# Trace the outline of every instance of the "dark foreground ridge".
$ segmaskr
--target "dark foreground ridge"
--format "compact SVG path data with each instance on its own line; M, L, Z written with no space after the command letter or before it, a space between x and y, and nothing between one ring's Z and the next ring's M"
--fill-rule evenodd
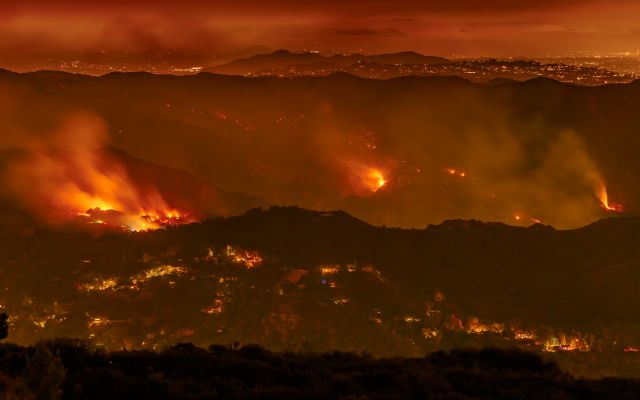
M547 362L535 354L513 349L458 350L432 353L424 357L377 359L367 354L339 352L324 353L306 352L270 352L259 346L214 345L205 350L188 343L175 345L160 352L142 351L122 351L107 353L88 348L83 342L59 338L30 348L7 344L0 346L0 389L11 398L48 398L83 399L145 398L155 399L417 399L640 399L640 381L628 379L583 380L564 373L553 363Z

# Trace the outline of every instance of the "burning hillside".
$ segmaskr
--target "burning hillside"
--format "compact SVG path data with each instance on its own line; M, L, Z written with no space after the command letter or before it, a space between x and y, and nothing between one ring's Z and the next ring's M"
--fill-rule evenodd
M96 117L85 114L76 114L69 118L53 133L37 140L30 140L28 150L9 163L6 169L5 177L10 195L45 222L54 224L76 221L132 231L150 230L197 221L206 214L228 215L234 212L233 203L247 202L246 208L239 204L236 212L244 211L257 203L253 200L227 194L186 174L137 160L108 147L108 137L104 124Z
M606 186L604 183L601 183L597 196L601 203L602 208L607 211L614 212L624 212L623 208L621 204L610 202Z
M100 78L38 73L0 76L1 93L13 93L0 117L7 127L0 145L32 148L28 157L12 165L7 180L12 196L46 221L64 221L80 215L96 223L113 218L112 224L141 229L201 219L202 215L234 215L260 205L295 205L311 209L342 209L374 225L420 227L452 218L479 219L522 225L541 223L564 229L581 226L622 210L632 214L640 200L634 185L637 147L623 138L633 135L635 117L622 100L637 103L636 84L615 89L625 92L615 114L603 94L613 88L582 88L596 99L593 110L586 107L575 88L547 81L485 86L448 78L406 78L387 81L369 81L342 74L319 78L272 79L213 76L168 77L139 74L112 74ZM178 168L212 183L207 189L189 177L151 171L104 148L107 144L160 165ZM102 119L77 116L44 138L33 125L48 127L78 109L89 109ZM39 114L22 112L33 98L28 93L38 87ZM24 141L24 131L38 135L38 140Z
M351 162L346 165L348 165L348 177L349 187L348 191L358 196L365 197L371 196L384 187L388 183L384 173L381 169L354 162Z
M133 182L123 165L106 150L107 137L105 127L97 118L86 115L78 115L66 121L60 129L42 141L34 142L25 158L10 167L7 176L15 195L24 200L31 209L45 220L53 222L67 221L79 216L86 218L92 223L113 225L130 230L142 230L155 229L168 224L176 224L194 221L193 213L175 209L166 201L152 182Z

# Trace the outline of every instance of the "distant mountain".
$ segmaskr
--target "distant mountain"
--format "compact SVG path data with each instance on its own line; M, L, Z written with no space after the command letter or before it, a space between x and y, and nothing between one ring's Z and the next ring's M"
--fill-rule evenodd
M411 52L365 56L360 54L324 56L318 53L292 53L283 49L274 53L258 55L210 68L203 71L232 75L241 75L250 77L271 76L280 77L325 76L335 73L346 73L363 78L372 79L390 79L408 76L434 77L439 76L459 76L474 82L495 84L494 80L505 80L524 81L540 77L547 77L563 82L587 86L597 86L607 84L628 83L638 79L640 75L630 72L623 72L616 69L609 70L598 67L591 63L577 64L570 62L565 64L555 61L545 63L528 59L459 59L449 60L437 57L430 57Z
M223 74L242 75L269 70L277 70L293 66L300 66L309 64L324 65L331 67L349 66L358 63L399 64L440 64L449 62L446 58L431 56L426 56L413 52L405 52L375 55L366 55L358 54L325 56L318 53L307 52L301 53L294 53L287 50L278 50L269 54L260 54L245 58L238 59L226 64L206 69L202 72L210 72Z

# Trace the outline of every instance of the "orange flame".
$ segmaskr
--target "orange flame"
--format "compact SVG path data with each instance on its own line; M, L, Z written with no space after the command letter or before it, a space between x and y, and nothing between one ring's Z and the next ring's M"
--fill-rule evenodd
M388 185L388 179L385 170L379 167L353 160L345 160L343 162L345 166L345 170L347 177L348 187L345 193L351 194L355 194L359 196L369 196L377 192L384 187Z
M352 170L352 179L355 186L354 191L363 195L375 193L387 184L387 181L382 170L378 169L378 168L359 165Z
M132 181L124 165L105 150L106 142L106 135L103 124L94 117L80 116L69 120L62 129L49 137L47 141L36 141L25 159L13 166L10 172L10 184L14 192L46 220L51 221L62 221L79 217L88 219L90 223L112 225L134 231L156 229L166 225L187 222L185 213L180 212L169 206L152 183L137 183Z
M373 191L377 191L383 187L386 183L385 177L384 176L381 171L380 171L376 169L372 169L367 175L369 188L370 187Z
M463 178L466 177L466 172L453 168L447 168L446 171L448 173L451 175Z
M608 211L615 212L622 212L623 208L621 204L609 202L608 194L607 189L605 184L603 183L600 187L598 194L597 194L601 204L602 208Z

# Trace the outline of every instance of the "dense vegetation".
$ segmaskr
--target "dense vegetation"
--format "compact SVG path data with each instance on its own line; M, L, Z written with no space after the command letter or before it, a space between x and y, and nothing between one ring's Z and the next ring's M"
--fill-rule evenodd
M618 379L580 380L562 372L555 364L547 362L536 355L518 350L459 350L433 353L421 358L400 358L378 359L366 354L337 352L327 353L273 353L258 346L215 345L205 349L189 344L179 344L161 352L139 351L123 351L107 353L88 348L84 343L65 339L40 343L34 347L21 347L9 344L0 346L0 385L8 398L69 399L112 399L116 398L183 399L487 399L640 399L640 381Z

